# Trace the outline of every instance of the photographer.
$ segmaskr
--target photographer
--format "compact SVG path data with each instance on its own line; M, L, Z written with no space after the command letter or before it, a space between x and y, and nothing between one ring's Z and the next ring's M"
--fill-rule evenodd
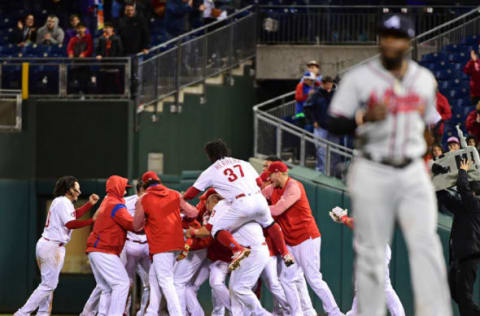
M437 192L437 196L440 203L444 204L453 215L453 220L450 238L449 281L452 298L457 302L461 316L480 315L480 307L474 303L472 298L473 292L473 288L480 259L480 199L476 197L480 192L480 182L476 181L468 182L467 172L470 168L471 162L463 159L460 164L460 168L456 184L460 199L455 198L446 191L441 191Z

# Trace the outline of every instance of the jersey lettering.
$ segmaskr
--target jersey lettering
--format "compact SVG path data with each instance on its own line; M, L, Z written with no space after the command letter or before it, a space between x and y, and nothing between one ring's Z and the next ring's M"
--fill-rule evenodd
M224 174L228 177L228 181L231 182L237 181L238 177L234 170L230 168L228 168L224 170ZM233 168L237 168L241 177L243 178L244 177L244 173L240 164L236 164L238 165L234 165Z

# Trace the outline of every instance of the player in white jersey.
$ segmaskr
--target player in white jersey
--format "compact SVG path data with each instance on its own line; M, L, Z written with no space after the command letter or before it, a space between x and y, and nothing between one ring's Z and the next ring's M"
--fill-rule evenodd
M240 245L232 236L230 232L250 221L255 221L265 228L274 245L280 253L287 266L294 263L293 258L288 252L283 235L279 225L275 223L270 213L267 202L261 193L257 183L259 176L255 170L248 162L230 157L229 151L222 139L206 143L205 152L213 164L201 174L192 187L187 190L183 197L187 200L194 198L197 194L211 187L227 201L230 210L224 212L221 219L216 219L216 224L212 226L212 235L219 243L233 251L233 256L230 270L236 269L242 260L249 255L250 250Z
M55 198L52 203L48 213L44 230L36 246L36 256L41 275L41 283L34 291L23 307L18 310L14 315L17 316L29 315L38 309L37 315L50 315L53 296L53 292L57 286L60 272L63 267L65 252L65 245L70 241L72 230L78 228L91 225L94 219L84 220L78 219L91 209L99 200L98 195L92 194L89 198L89 202L80 208L75 210L73 202L77 201L80 194L81 194L79 182L75 177L69 176L64 176L57 180L53 194Z
M383 21L380 30L379 45L381 56L348 72L341 81L329 109L329 131L339 134L356 133L359 154L350 168L347 182L352 201L355 222L354 243L356 254L355 273L358 284L358 316L376 316L385 314L385 294L384 290L385 276L385 246L391 238L396 219L407 242L415 297L415 314L423 316L451 316L450 296L447 284L446 269L439 238L436 232L437 218L437 205L434 190L422 158L426 151L424 136L426 125L435 126L441 119L436 110L436 80L429 71L406 57L410 49L410 39L414 33L412 22L404 15L391 15Z

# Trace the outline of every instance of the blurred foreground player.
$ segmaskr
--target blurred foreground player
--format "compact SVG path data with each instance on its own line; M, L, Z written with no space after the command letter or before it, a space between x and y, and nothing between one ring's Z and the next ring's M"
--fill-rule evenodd
M42 236L37 243L36 248L36 256L41 275L41 283L35 290L22 308L13 315L18 316L29 315L38 309L37 315L50 315L52 306L53 293L58 283L60 272L63 268L65 253L65 246L70 240L73 229L89 226L93 223L93 219L83 220L78 220L98 202L99 198L95 193L91 195L88 202L80 208L75 210L73 203L77 201L81 193L78 180L72 176L65 176L58 179L55 185L53 194L55 198L50 206Z
M387 308L391 316L405 316L405 312L402 304L398 296L392 286L390 278L389 264L391 259L391 248L387 243L386 247L385 260L386 264L385 273L385 292L386 296ZM354 222L353 218L349 217L347 211L337 206L329 213L333 221L338 223L342 223L349 228L353 230L354 226ZM355 281L355 295L352 303L352 307L350 311L345 316L357 316L357 310L358 300L356 291L358 291L357 286Z
M387 16L380 27L379 40L380 57L358 67L347 73L341 81L330 107L329 130L338 134L357 134L359 154L350 168L347 182L352 201L355 222L354 243L356 254L355 273L358 284L358 316L385 316L385 245L390 241L396 219L407 242L415 297L415 315L428 316L448 316L452 315L444 260L439 238L436 231L437 221L437 205L434 190L422 159L427 147L424 138L426 123L431 127L439 123L441 118L436 109L436 81L430 71L407 59L411 39L414 35L413 24L406 15Z
M250 250L240 245L232 236L231 231L250 221L256 221L265 229L287 266L294 263L293 257L288 252L282 232L279 225L275 223L269 211L267 202L258 188L259 176L253 167L247 162L230 157L229 150L223 140L215 140L206 144L205 151L212 165L201 174L192 187L183 195L186 200L192 199L199 193L212 186L218 194L223 197L230 208L229 212L225 211L221 219L217 219L212 227L212 236L220 243L233 251L233 257L229 269L234 270L239 266L241 261L250 254Z

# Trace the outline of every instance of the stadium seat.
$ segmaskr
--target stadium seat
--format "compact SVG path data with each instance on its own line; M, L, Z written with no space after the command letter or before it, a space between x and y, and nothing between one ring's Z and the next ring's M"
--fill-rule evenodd
M467 45L474 46L478 46L480 38L480 36L479 35L475 35L473 36L469 36L464 38L461 42L462 44Z

